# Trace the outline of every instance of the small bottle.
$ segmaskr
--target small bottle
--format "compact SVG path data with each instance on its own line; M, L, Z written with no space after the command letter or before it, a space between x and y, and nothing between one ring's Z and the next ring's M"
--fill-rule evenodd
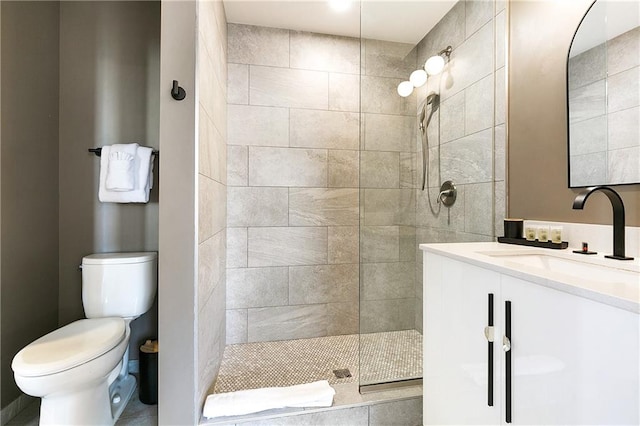
M551 242L554 243L558 244L562 243L562 232L563 230L562 226L553 226L550 228Z

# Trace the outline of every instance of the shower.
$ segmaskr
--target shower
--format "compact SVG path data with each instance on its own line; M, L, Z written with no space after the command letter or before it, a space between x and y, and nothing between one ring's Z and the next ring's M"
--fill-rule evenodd
M436 93L430 93L427 97L421 109L418 125L421 134L422 152L423 156L422 167L422 179L421 190L424 191L427 187L427 194L428 204L431 211L436 217L439 214L442 203L447 207L451 207L455 202L457 194L455 186L452 181L448 180L440 185L440 191L437 198L437 209L432 204L429 189L429 181L430 173L428 173L429 165L429 150L428 127L435 112L439 109L440 103L440 96ZM438 138L437 142L438 150L438 182L440 183L441 179L440 174L440 142L439 138L440 130L438 125Z

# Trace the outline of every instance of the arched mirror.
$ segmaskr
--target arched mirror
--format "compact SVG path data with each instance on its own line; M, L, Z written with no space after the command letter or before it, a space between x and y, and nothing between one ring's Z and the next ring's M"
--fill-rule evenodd
M611 1L599 0L594 2L581 22L574 36L568 56L567 71L569 147L569 187L640 183L640 1Z

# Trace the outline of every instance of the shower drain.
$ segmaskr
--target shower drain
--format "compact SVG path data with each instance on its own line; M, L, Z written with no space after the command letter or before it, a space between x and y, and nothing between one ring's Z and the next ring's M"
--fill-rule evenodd
M334 375L339 379L348 378L352 377L352 376L349 370L349 369L344 368L346 369L341 369L333 370Z

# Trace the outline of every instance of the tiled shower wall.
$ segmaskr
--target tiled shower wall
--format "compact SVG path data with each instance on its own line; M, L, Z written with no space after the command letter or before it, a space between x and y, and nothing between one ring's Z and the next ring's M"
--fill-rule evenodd
M198 118L198 286L196 294L198 330L197 343L197 406L200 407L218 371L225 345L225 312L226 206L227 190L226 144L227 126L226 114L227 80L226 53L227 46L226 20L222 0L197 2L199 23L197 42L198 46L198 73L197 77L199 94Z
M242 25L228 24L228 172L227 343L237 343L314 337L358 332L359 102L360 41L356 39Z
M417 51L414 45L372 40L362 40L362 93L361 208L360 249L361 256L360 333L413 329L415 318L415 259L416 255L415 222L415 138L416 126L415 111L416 99L415 95L404 98L399 96L396 89L399 82L405 80L416 68Z
M569 84L570 158L571 184L576 187L606 183L629 183L640 182L640 136L638 132L638 123L640 116L640 26L569 59Z
M418 45L418 63L424 63L427 58L450 45L453 49L449 63L439 76L430 78L427 85L418 92L418 108L430 92L440 93L440 105L433 117L428 130L429 143L430 201L426 191L416 190L417 208L416 227L417 243L492 241L495 235L500 235L505 211L505 4L500 1L481 1L459 1ZM452 179L458 190L456 203L449 209L438 205L436 201L440 183ZM417 299L416 315L416 328L421 331L422 317L422 253L417 251L416 290ZM421 141L417 139L417 167L421 180L422 160Z

